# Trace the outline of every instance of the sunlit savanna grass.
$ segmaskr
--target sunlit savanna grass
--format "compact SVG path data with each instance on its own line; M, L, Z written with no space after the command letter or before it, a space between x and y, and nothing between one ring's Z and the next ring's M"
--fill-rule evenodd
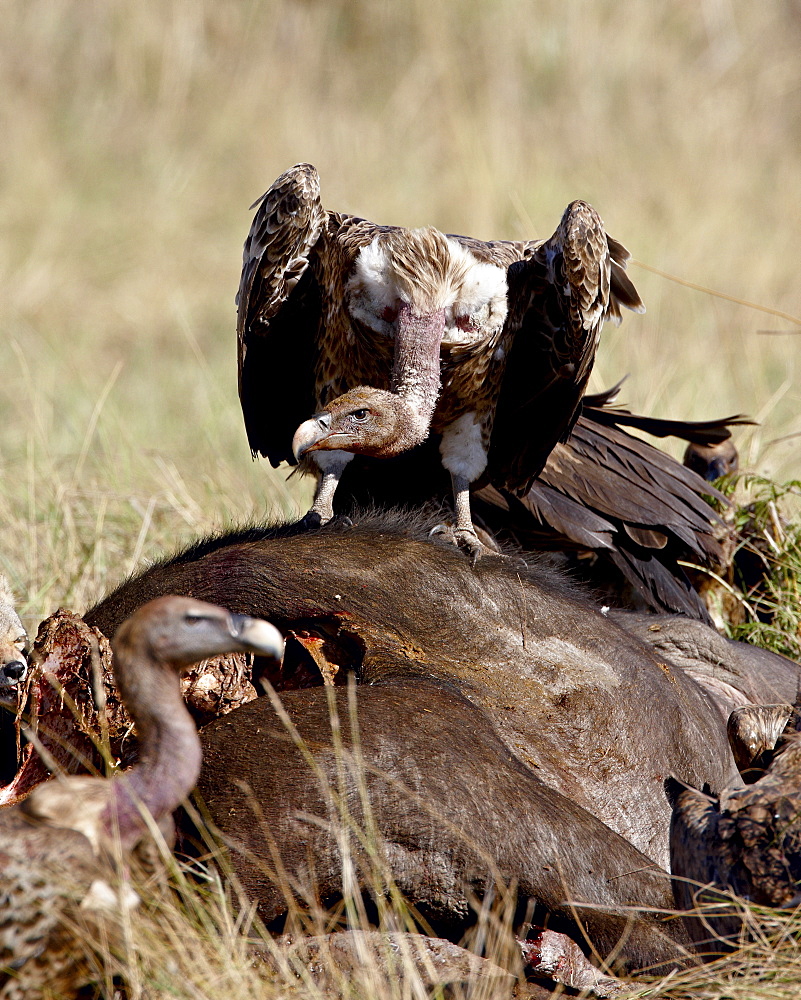
M362 963L343 975L332 962L325 976L313 977L307 964L289 958L259 924L252 909L230 879L222 879L213 868L173 866L172 894L147 897L129 926L123 949L99 961L99 979L104 968L125 974L132 1000L196 1000L201 997L211 1000L276 1000L290 996L302 1000L330 1000L337 996L383 1000L424 1000L437 995L408 954L389 948L383 960L400 964L397 974L388 977L372 952L365 952ZM795 1000L801 988L801 929L798 912L765 911L736 902L751 933L738 951L707 964L657 976L645 974L628 980L620 997L636 1000ZM484 954L498 965L519 975L520 967L508 908L501 903L482 912L471 945L484 944ZM487 979L451 988L457 1000L508 1000L512 980ZM381 928L391 931L415 929L414 915L399 900L383 905ZM296 913L294 931L314 935L328 933L335 924L323 914L305 915ZM346 897L346 903L358 914L358 899Z
M6 0L0 20L0 314L2 321L0 568L11 577L30 627L61 603L80 610L130 570L203 532L269 512L282 517L304 502L296 484L249 459L236 396L233 300L251 203L289 164L308 159L320 169L325 204L383 222L433 225L486 238L538 237L550 233L569 199L587 198L640 263L793 317L801 315L798 266L801 190L801 14L797 2L682 0L666 4L528 0L136 0ZM781 479L799 475L799 328L782 315L770 315L682 286L634 264L631 271L649 311L606 331L596 370L597 388L630 374L622 399L641 412L702 419L743 411L763 421L761 429L737 432L745 467ZM793 992L801 978L792 934L775 960L788 963ZM781 996L747 978L748 987L725 986L726 996ZM760 976L774 953L768 946L750 963Z
M321 953L312 963L290 953L260 924L252 904L244 897L217 841L212 836L208 841L218 864L176 862L162 846L170 877L168 891L138 888L142 902L129 915L112 947L96 946L94 958L97 981L106 985L102 997L114 996L114 976L123 976L129 1000L224 1000L276 1000L290 996L302 1000L370 997L376 1000L433 1000L443 992L433 988L424 971L432 967L413 961L414 942L381 946L379 953L367 948L344 968ZM621 980L619 996L636 1000L795 1000L801 987L800 911L760 909L730 896L729 906L742 915L744 931L740 948L705 965L691 965L659 975L647 971ZM378 926L383 932L416 931L423 925L398 893L369 820L361 827L338 802L337 789L328 789L345 833L340 841L347 864L364 873L378 903ZM501 890L487 906L476 903L478 922L464 943L516 977L521 973L520 954L512 934L521 932L513 922L514 898ZM324 935L340 928L369 927L360 895L349 891L345 879L342 902L336 911L290 906L288 926L295 942L307 935ZM511 1000L514 978L494 976L450 987L452 1000ZM348 774L355 775L352 761L343 762Z

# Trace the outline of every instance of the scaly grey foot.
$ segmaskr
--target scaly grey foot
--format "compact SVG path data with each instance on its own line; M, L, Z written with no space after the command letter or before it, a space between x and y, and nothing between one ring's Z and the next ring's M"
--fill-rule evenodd
M490 535L482 530L481 533L487 541L481 539L475 528L455 527L444 523L435 526L429 533L429 537L435 537L442 536L444 540L456 545L470 556L474 566L480 558L487 556L502 556L496 544Z
M330 518L323 518L318 511L311 509L297 522L293 526L293 532L301 533L305 531L317 529L325 525L330 525L332 530L346 530L353 527L353 521L347 515L335 515Z

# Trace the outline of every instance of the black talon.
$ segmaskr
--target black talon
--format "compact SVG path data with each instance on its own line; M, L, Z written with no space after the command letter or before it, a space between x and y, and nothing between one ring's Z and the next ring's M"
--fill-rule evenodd
M310 509L294 526L295 530L299 533L310 530L314 530L320 528L323 522L320 514Z

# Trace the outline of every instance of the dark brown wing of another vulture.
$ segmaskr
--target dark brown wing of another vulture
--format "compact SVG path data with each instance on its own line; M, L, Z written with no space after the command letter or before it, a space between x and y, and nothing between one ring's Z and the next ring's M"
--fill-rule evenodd
M618 242L607 236L596 212L584 202L572 202L553 237L534 249L528 258L511 265L508 270L510 313L507 322L515 332L496 406L486 479L513 492L527 491L543 467L555 443L567 439L580 411L580 404L593 365L601 329L606 318L620 323L622 305L638 313L645 309L624 268L630 254Z
M706 608L677 561L683 560L713 567L724 565L730 556L731 530L705 500L705 496L727 503L720 493L701 477L652 445L626 432L621 425L635 427L661 437L674 436L690 441L721 441L731 436L726 425L750 422L739 416L706 422L685 422L642 417L608 405L615 391L585 398L582 412L567 443L557 445L539 477L524 496L517 497L491 486L477 492L477 498L505 512L503 517L483 506L479 512L495 529L508 528L525 546L593 551L610 560L650 606L659 611L675 611L708 621Z
M584 408L591 411L591 420L609 426L626 426L641 430L655 437L676 437L689 443L705 446L710 446L723 443L731 438L730 426L753 426L756 422L740 414L710 421L698 421L692 422L662 418L655 418L634 414L627 409L614 405L623 383L619 382L609 390L604 392L585 396L583 403Z
M320 203L319 178L313 165L300 163L281 175L261 199L243 250L243 267L237 303L239 393L251 451L266 456L274 467L284 460L294 462L290 444L296 427L315 410L314 376L315 342L321 314L321 293L313 267L309 266L328 216Z

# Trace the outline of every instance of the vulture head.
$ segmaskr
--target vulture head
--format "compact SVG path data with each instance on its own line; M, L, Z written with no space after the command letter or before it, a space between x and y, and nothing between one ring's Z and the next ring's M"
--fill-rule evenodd
M110 780L84 775L58 776L37 786L23 802L0 812L0 998L72 996L96 974L98 942L115 954L124 951L125 930L120 918L140 901L128 880L131 855L143 862L150 878L158 855L149 838L154 821L169 841L173 833L172 812L190 792L200 773L202 744L181 695L180 674L191 663L219 653L235 651L254 652L280 661L284 641L275 626L195 599L165 595L142 606L117 629L113 641L116 680L141 742L139 763Z
M343 450L351 453L380 458L393 457L425 440L428 432L428 422L409 401L399 394L368 387L358 387L333 400L328 406L300 425L295 433L292 445L294 454L298 460L309 452Z
M686 448L682 463L706 480L712 482L722 477L738 470L738 452L730 437L722 441L711 443L705 443L691 442Z

